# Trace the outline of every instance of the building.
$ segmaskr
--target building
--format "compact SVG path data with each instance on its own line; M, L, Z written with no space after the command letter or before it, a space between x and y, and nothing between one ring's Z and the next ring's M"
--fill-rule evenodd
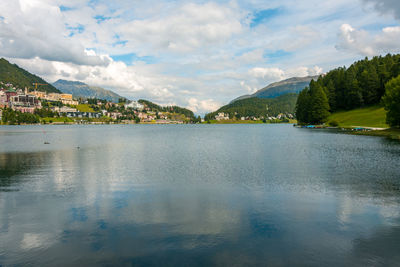
M65 117L76 118L100 118L102 115L102 113L98 112L65 112L67 113L63 113L67 116Z
M215 117L215 118L217 121L224 120L229 120L229 114L226 114L222 112L218 113Z
M49 93L45 98L46 100L55 101L59 101L60 99L60 94L58 93Z
M124 105L126 109L129 108L135 109L136 110L140 110L140 111L144 109L144 105L143 105L136 101L131 101L131 102Z
M0 108L3 108L7 106L7 97L5 91L0 90Z
M37 107L33 107L19 106L13 106L12 109L16 111L19 111L23 113L29 113L34 114L34 112L36 108Z
M37 97L33 95L24 94L22 95L15 95L10 97L11 106L14 107L38 107L40 106L41 108L41 104Z
M59 98L62 103L66 105L78 105L79 103L78 101L74 100L73 101L73 97L72 94L60 94L60 97Z
M115 120L121 117L122 117L122 113L118 112L107 112L106 115L111 118Z
M75 108L68 107L66 106L62 106L60 109L59 107L57 111L61 113L73 112L77 112L77 109ZM56 107L55 107L53 108L58 108Z
M13 96L16 96L17 95L17 91L14 89L9 89L5 91L6 97L6 101L7 103L10 102L10 98Z
M38 91L32 91L34 92L29 92L30 95L34 95L35 96L38 98L45 99L46 97L46 92Z

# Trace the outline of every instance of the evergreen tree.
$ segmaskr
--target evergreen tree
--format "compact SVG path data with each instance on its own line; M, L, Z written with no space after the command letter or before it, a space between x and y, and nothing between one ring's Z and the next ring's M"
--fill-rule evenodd
M308 123L309 121L310 100L309 89L307 86L306 88L302 90L299 94L298 99L297 97L296 109L295 114L296 112L296 117L299 123Z
M318 124L326 122L327 119L330 114L329 111L329 104L328 99L322 87L317 83L310 83L310 96L311 94L310 103L310 117L308 118L309 122L314 124Z
M335 88L334 84L332 80L329 80L327 85L326 88L328 93L327 94L328 99L330 108L332 110L336 110L336 95Z

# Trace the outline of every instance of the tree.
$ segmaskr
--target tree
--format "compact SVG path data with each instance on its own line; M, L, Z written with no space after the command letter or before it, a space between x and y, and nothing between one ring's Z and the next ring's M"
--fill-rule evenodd
M295 114L296 112L296 117L299 123L308 123L309 121L310 98L309 92L309 88L307 86L306 88L302 90L299 94L298 99L297 97L296 109Z
M329 109L330 109L328 99L323 89L320 84L311 82L310 85L310 93L311 97L310 104L310 113L309 122L312 123L317 124L326 122L327 119L330 114Z
M327 97L328 97L329 105L331 110L336 110L336 95L335 88L334 84L332 80L329 80L327 86L326 85L327 90L326 91L328 92Z
M393 127L399 127L400 125L400 75L386 83L385 87L386 89L384 97L382 99L385 106L385 110L387 111L386 120L389 125Z

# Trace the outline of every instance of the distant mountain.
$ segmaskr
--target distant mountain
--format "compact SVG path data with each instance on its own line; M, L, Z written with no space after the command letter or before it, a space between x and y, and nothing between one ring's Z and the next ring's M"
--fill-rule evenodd
M278 82L272 83L265 87L250 95L244 95L237 98L231 101L231 103L239 100L256 97L259 98L274 98L278 96L290 93L298 93L302 90L307 86L308 86L311 80L317 80L319 76L309 76L305 77L295 77L284 80Z
M56 88L41 78L33 74L32 74L25 70L14 64L9 63L6 59L0 57L0 81L13 84L16 87L23 89L26 87L30 89L34 89L33 83L40 83L46 85L39 85L39 89L42 91L60 93Z
M89 98L93 98L104 99L109 101L118 102L119 99L123 97L110 90L107 90L103 88L99 87L90 86L84 83L77 81L70 81L59 79L53 84L56 88L64 93L72 94L75 97Z
M273 98L262 98L254 97L243 99L238 100L222 107L216 111L205 115L205 120L211 120L220 112L228 113L230 118L235 117L239 118L244 117L259 117L276 116L281 113L286 114L294 114L298 94L294 93L289 93Z

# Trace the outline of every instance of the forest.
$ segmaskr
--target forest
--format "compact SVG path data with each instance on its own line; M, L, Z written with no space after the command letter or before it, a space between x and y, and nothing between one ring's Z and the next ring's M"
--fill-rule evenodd
M297 100L296 107L296 116L299 123L309 123L316 124L325 122L330 113L345 110L349 110L366 106L380 104L385 92L385 85L393 78L397 77L400 73L400 55L394 55L388 54L385 56L378 56L371 59L366 58L354 63L348 68L344 67L340 67L330 71L324 75L320 76L317 81L311 81L308 87L301 91Z

